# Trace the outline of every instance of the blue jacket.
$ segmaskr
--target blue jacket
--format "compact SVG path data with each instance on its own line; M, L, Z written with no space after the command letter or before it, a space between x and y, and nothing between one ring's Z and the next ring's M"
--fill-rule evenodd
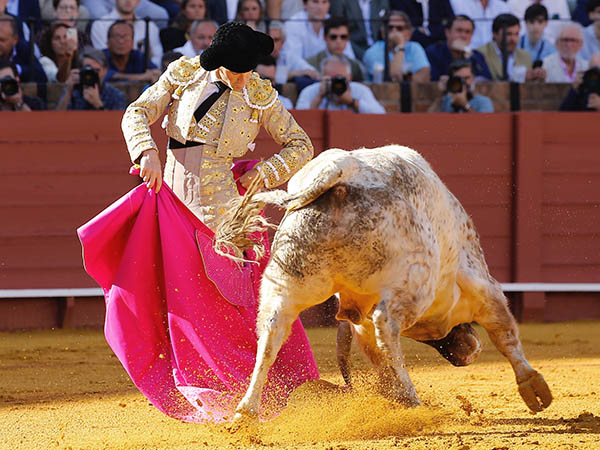
M438 81L441 75L449 75L449 66L453 60L450 51L446 42L439 42L426 47L426 53L431 65L431 81ZM483 54L476 50L474 50L470 58L473 66L474 76L491 80L492 76Z

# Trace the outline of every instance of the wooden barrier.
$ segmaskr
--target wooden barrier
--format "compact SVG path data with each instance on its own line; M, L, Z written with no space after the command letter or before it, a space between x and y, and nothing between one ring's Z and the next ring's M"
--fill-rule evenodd
M480 115L418 114L358 115L346 112L296 111L294 115L313 140L317 153L329 147L352 148L398 143L416 148L429 160L442 179L461 201L477 226L492 274L501 282L557 282L598 283L600 279L600 154L598 150L597 127L598 115L591 113L529 113ZM2 112L0 116L3 126L0 148L4 159L0 169L0 289L86 288L96 286L82 268L80 246L74 230L136 185L140 180L126 174L130 164L120 129L121 112L48 112L18 113ZM102 322L102 302L99 298L72 301L50 298L0 299L0 329L57 326L61 323L96 326ZM600 317L600 294L592 292L568 293L525 292L514 296L516 314L523 320L562 320ZM247 158L264 157L279 149L264 131L258 136L256 152L247 154ZM153 130L158 145L163 149L167 141L163 131L155 124Z

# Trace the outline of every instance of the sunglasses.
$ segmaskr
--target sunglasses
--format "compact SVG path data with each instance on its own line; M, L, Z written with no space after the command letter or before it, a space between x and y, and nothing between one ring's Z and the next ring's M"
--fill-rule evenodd
M341 39L342 40L348 40L349 36L348 34L329 34L327 37L328 39L333 40Z
M397 31L401 32L407 29L407 27L400 25L389 25L388 27L389 31Z

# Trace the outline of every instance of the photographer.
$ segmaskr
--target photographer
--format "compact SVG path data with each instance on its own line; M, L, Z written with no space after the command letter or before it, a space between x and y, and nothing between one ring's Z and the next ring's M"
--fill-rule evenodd
M23 95L22 89L16 66L12 63L7 61L0 61L0 110L17 111L24 111L28 112L34 110L45 110L44 102L39 97L31 97Z
M591 57L590 62L590 69L585 72L580 72L575 81L567 96L563 101L560 107L560 111L600 111L600 52Z
M474 77L472 66L470 60L457 60L450 64L449 70L450 76L442 76L438 84L439 89L444 92L443 96L435 101L428 110L428 112L440 112L468 113L472 112L489 113L494 112L494 107L492 102L488 97L473 93Z
M82 53L80 68L72 70L66 82L66 86L56 108L58 110L121 110L125 109L126 103L124 95L117 89L103 82L107 71L107 62L104 53L91 47L86 47Z
M351 82L351 68L348 62L338 56L332 55L323 61L321 66L323 78L320 83L315 83L308 86L301 91L296 104L296 109L316 109L349 110L360 113L383 114L385 110L382 105L378 103L369 87L356 82Z

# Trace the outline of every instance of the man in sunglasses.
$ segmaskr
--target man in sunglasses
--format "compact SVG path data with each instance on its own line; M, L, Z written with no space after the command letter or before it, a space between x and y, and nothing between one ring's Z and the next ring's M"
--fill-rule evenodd
M365 69L361 62L343 55L349 40L349 27L347 19L336 17L327 19L324 23L324 32L326 45L326 49L307 59L307 62L311 64L315 69L319 70L323 61L331 55L335 55L347 60L351 67L351 80L360 82L365 80Z
M65 88L56 108L58 110L123 110L126 106L126 101L125 97L121 91L103 82L108 69L106 57L102 51L90 47L86 47L81 56L81 61L80 68L72 70L66 82Z

